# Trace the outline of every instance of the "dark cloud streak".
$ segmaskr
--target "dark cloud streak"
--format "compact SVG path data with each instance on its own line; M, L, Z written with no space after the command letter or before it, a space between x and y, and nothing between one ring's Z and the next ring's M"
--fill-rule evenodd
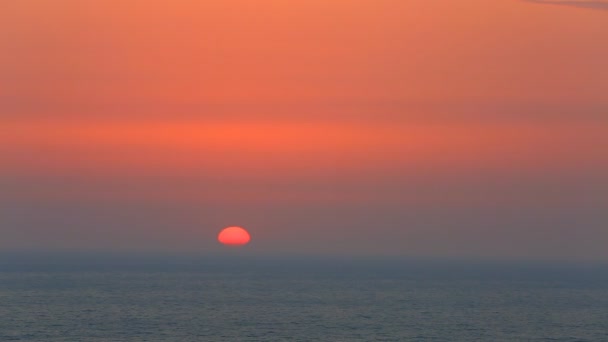
M591 9L608 11L608 2L602 1L570 1L548 0L524 0L527 2L540 4L559 5L577 7Z

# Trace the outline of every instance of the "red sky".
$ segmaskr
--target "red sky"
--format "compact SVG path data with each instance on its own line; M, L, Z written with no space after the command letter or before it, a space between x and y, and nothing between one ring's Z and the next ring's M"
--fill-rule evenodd
M4 5L0 17L0 193L0 249L205 252L216 250L215 234L224 226L239 224L251 229L253 241L248 248L253 253L440 256L510 258L606 259L608 211L608 45L602 43L608 34L608 11L509 0L425 1L420 0L194 1L23 0Z

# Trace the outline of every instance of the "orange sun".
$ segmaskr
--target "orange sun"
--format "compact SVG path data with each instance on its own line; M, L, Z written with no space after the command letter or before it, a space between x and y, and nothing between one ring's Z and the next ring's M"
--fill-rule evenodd
M251 238L249 233L243 228L234 226L232 226L223 229L218 235L218 241L224 245L235 246L241 246L245 245L249 243Z

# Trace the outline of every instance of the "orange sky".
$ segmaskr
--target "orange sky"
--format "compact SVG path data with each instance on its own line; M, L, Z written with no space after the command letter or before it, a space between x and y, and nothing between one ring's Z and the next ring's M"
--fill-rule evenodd
M91 110L103 105L122 107L115 114L126 115L127 105L169 105L222 103L231 105L274 102L422 102L477 101L562 102L567 103L604 102L608 76L604 63L608 48L598 40L607 33L604 12L531 4L516 0L422 1L367 0L299 1L174 1L169 5L164 1L24 0L5 5L2 14L0 43L4 52L0 66L4 91L17 99L35 97L37 106L53 104L62 112L78 106Z
M6 186L1 199L7 206L0 247L22 248L129 249L188 251L210 247L218 226L237 224L253 226L263 238L256 251L311 253L607 258L600 242L608 242L605 230L608 163L608 44L608 14L604 11L510 0L429 1L425 0L193 1L23 0L4 4L0 19L0 178ZM127 235L122 246L103 236L105 229ZM61 223L75 212L77 230ZM143 217L151 206L171 212ZM452 247L444 239L457 230Z

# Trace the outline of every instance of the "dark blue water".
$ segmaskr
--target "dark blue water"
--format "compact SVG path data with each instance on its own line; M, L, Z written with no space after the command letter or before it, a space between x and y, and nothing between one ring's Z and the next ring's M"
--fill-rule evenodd
M10 260L0 263L0 341L359 341L608 341L608 267L599 265L572 265L402 261L394 260L291 260L254 259L217 261L212 258L201 260L115 260L55 261Z

